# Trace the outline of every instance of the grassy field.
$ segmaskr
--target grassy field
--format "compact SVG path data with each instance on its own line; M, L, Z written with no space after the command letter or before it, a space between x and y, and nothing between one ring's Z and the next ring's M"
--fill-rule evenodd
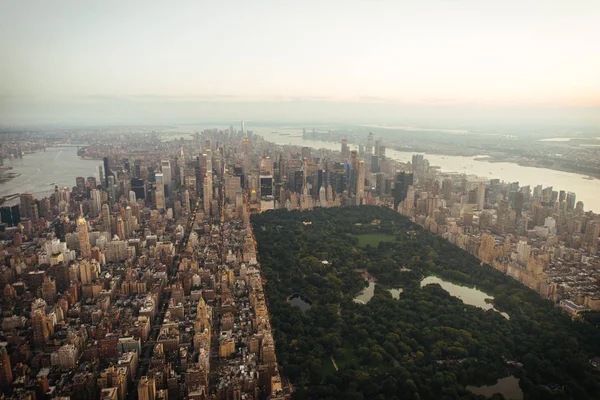
M365 247L369 245L373 247L377 247L380 242L394 242L397 238L393 235L381 234L362 234L358 235L353 235L359 240L358 247Z

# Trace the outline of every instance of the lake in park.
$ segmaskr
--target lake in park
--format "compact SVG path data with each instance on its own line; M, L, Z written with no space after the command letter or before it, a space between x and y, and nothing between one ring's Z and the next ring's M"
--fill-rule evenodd
M428 276L422 280L420 286L423 287L429 284L438 284L451 295L460 299L466 304L475 306L485 310L493 309L498 312L493 306L491 302L494 298L491 296L475 288L470 288L452 283L435 276ZM499 313L507 319L509 319L509 314L502 312Z

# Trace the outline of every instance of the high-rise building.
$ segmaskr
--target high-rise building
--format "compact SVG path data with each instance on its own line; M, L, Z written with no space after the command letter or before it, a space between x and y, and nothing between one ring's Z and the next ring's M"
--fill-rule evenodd
M164 177L162 173L155 173L155 183L156 187L155 194L155 206L157 210L162 211L165 209L165 196Z
M22 218L32 218L32 208L34 201L33 195L28 193L24 193L20 195L20 213Z
M104 183L108 188L109 182L109 176L112 176L112 173L110 169L109 159L108 157L104 157L103 159L104 169L104 175L105 181L104 179Z
M138 387L138 400L155 400L156 396L156 390L155 379L151 377L146 376L142 376L139 382Z
M396 179L394 185L393 193L394 199L394 209L398 208L399 203L406 199L409 187L413 185L413 173L401 172L396 173Z
M89 239L88 231L87 226L87 221L81 215L77 221L77 233L79 245L80 254L82 258L87 259L91 256L91 245Z
M103 206L102 204L102 215L103 227L104 231L111 233L112 231L111 217L110 208L108 204L104 204Z
M56 286L56 282L53 278L46 276L42 284L42 297L46 302L46 303L50 305L54 304L56 298L57 290Z
M484 209L485 196L486 188L485 182L480 182L478 186L477 193L477 203L479 211Z
M424 156L421 154L413 154L412 159L412 168L413 172L418 173L422 173L424 170L425 163L424 162Z
M84 192L86 189L86 182L85 177L83 177L79 176L81 177L76 177L76 186L78 191Z
M162 160L161 163L161 168L163 176L164 188L164 192L165 196L169 196L171 192L172 188L172 174L170 162L169 160Z
M4 346L0 346L0 388L5 390L10 387L13 380L13 376L12 371L11 364L8 352Z
M90 192L90 198L91 202L90 207L90 213L93 218L97 217L100 214L102 206L101 201L101 195L100 191L96 189L92 189Z
M364 186L366 173L365 168L365 163L361 159L358 165L358 170L356 184L356 205L364 204L365 198Z
M348 159L350 155L347 139L342 139L341 144L341 153L342 159Z
M52 326L50 322L42 311L38 310L34 314L32 321L33 332L34 336L34 344L36 348L43 348L48 341L51 334L51 330Z
M126 239L127 237L125 230L125 225L123 220L121 216L119 215L118 214L116 221L116 233L118 237L122 240Z
M568 192L567 195L566 199L567 201L567 211L571 212L574 211L575 206L576 202L576 194L572 192Z

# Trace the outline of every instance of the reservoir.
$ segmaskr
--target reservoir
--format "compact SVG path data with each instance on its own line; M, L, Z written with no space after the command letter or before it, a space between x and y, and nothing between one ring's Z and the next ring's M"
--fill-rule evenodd
M482 395L490 398L493 394L498 393L502 394L506 400L523 400L523 393L519 385L519 380L513 376L509 376L498 380L496 384L492 386L482 386L478 387L474 386L467 386L466 389L477 395Z
M486 310L492 309L498 312L489 301L493 300L493 297L477 289L458 285L444 280L435 276L428 276L421 281L420 286L423 287L429 284L438 284L451 295L458 298L463 301L463 303L477 307ZM501 315L508 319L509 319L508 314L502 312Z
M11 171L22 175L0 185L0 196L4 196L17 193L31 193L37 198L44 198L54 193L54 186L71 188L76 185L75 179L80 176L84 177L93 176L98 180L98 166L102 165L102 160L83 160L78 158L76 147L65 147L63 148L47 148L45 152L41 151L33 154L26 154L21 158L4 159L4 166L13 166ZM7 205L19 204L19 197L7 202Z

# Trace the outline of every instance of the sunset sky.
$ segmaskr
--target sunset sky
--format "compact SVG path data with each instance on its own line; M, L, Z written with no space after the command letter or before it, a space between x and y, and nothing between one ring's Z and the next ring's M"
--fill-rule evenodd
M529 0L322 1L61 1L0 1L0 8L0 121L52 120L104 116L126 119L125 110L138 118L162 108L177 118L211 119L207 110L220 110L216 118L233 118L248 111L246 118L268 118L268 109L281 103L297 104L298 111L290 117L310 116L321 105L365 105L364 117L369 117L368 109L378 109L380 118L393 117L396 110L418 110L451 115L451 110L484 110L525 109L543 116L543 110L559 110L564 117L596 124L600 107L600 0ZM211 105L203 112L194 109L200 104ZM343 118L343 112L331 114L333 119Z

